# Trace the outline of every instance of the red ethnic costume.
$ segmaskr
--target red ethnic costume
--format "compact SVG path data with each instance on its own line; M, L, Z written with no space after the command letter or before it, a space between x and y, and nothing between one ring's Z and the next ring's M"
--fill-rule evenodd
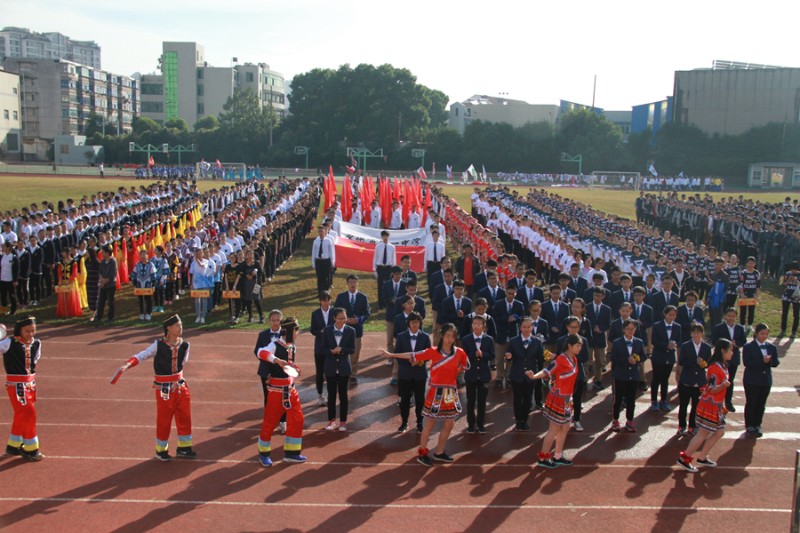
M0 343L0 351L3 355L3 359L6 376L6 388L13 410L13 419L10 436L6 449L6 455L21 456L28 460L37 461L45 457L40 453L36 427L37 416L35 407L36 397L35 368L41 356L41 341L32 337L28 343L20 337L20 331L23 327L35 325L35 321L31 316L16 323L13 337L3 339Z
M172 421L174 417L178 436L177 456L187 458L193 458L197 455L192 449L191 398L188 386L183 377L183 368L189 359L190 345L180 337L175 344L169 343L166 337L156 341L143 351L134 356L125 363L132 367L148 359L153 359L154 371L154 387L157 406L156 437L156 458L167 461L171 459L168 452ZM176 314L163 322L165 328L181 321Z
M450 354L443 353L438 348L432 347L422 352L412 354L410 361L412 365L419 362L431 361L430 374L430 385L421 416L434 419L454 419L461 413L462 409L459 398L456 379L460 370L469 368L469 360L463 349L454 347L454 352Z
M722 389L713 395L711 389L729 380L729 376L727 368L718 362L710 366L707 371L707 385L704 389L698 404L696 417L698 426L712 433L725 428L725 416L728 410L724 407L726 395L726 389Z
M546 418L558 424L568 424L572 418L572 398L576 380L578 376L578 363L576 358L561 353L555 360L554 364L544 371L551 379L551 389L546 399L543 413Z
M288 462L301 463L306 461L306 457L301 454L304 417L299 396L294 384L295 380L277 360L283 361L286 368L296 370L295 363L296 347L293 342L298 328L298 322L293 317L286 317L281 322L282 338L273 340L267 347L260 347L257 351L258 358L269 363L269 375L267 383L267 397L258 444L259 460L264 467L272 467L271 452L271 440L274 430L285 413L286 417L286 433L284 447L284 461ZM297 372L291 372L296 376Z

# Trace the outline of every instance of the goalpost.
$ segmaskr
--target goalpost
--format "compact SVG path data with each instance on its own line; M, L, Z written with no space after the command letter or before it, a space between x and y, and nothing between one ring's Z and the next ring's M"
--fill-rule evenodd
M592 171L592 178L590 186L600 186L626 188L639 190L641 177L639 172L600 171Z

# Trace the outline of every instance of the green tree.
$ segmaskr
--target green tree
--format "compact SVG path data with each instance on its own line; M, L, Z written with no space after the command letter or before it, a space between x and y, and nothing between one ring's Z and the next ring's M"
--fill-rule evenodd
M220 125L219 121L217 117L212 115L206 115L195 122L193 130L196 132L203 130L213 130L217 129Z
M185 119L178 117L165 121L165 127L172 132L180 134L189 132L188 125Z
M629 167L627 157L622 141L622 134L620 129L606 118L592 111L585 109L569 111L559 119L559 127L556 136L556 148L561 152L566 152L574 156L580 154L583 158L583 173L590 173L595 170L623 170ZM573 168L565 169L573 172Z
M132 126L132 132L134 136L139 137L147 133L147 132L156 133L158 132L163 128L154 120L141 115L133 119Z

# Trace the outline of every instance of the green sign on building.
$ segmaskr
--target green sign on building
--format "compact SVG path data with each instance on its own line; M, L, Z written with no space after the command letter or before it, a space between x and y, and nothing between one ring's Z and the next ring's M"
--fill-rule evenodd
M171 51L163 54L162 70L164 81L164 107L165 121L179 118L178 101L178 57L177 52Z

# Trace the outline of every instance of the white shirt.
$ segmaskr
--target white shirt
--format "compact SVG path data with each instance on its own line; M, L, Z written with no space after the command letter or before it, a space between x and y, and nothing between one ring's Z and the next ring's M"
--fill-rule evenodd
M371 210L370 217L371 215L369 227L376 228L380 228L381 219L382 215L381 207L377 206Z
M400 207L392 212L392 217L390 223L390 229L400 229L402 224L402 212Z
M329 239L317 237L312 244L312 268L316 268L316 260L320 258L320 246L322 246L322 250L321 259L330 259L333 265L335 265L335 247Z
M408 229L416 229L421 227L421 218L419 213L410 212L409 214L408 225Z
M385 266L396 266L396 250L394 245L390 243L385 243L382 241L376 245L373 261L373 272L377 271L377 266L384 266L383 258L384 256L384 249L386 249L386 261Z

